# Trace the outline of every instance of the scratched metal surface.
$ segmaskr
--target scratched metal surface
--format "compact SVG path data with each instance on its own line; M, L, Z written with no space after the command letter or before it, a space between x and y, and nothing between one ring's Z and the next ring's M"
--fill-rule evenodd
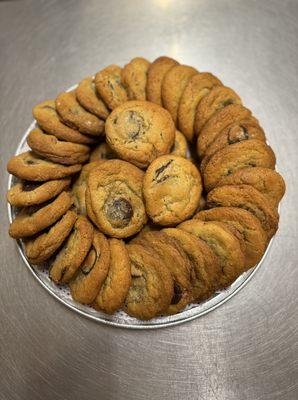
M0 98L1 198L0 339L0 399L43 399L84 400L145 399L268 400L293 400L298 398L298 298L297 204L298 186L296 181L298 142L297 128L298 68L298 1L273 1L224 0L213 2L205 0L181 1L160 0L142 1L97 1L0 1ZM124 63L134 56L142 55L152 60L160 54L167 54L202 70L210 70L239 92L245 103L259 118L277 155L279 168L287 182L287 194L282 204L280 228L265 263L249 284L232 299L218 309L201 318L177 327L152 331L128 331L100 325L71 312L46 293L25 267L12 240L6 234L8 225L5 196L8 175L3 172L7 161L32 118L30 110L37 102L51 98L83 77L110 63Z

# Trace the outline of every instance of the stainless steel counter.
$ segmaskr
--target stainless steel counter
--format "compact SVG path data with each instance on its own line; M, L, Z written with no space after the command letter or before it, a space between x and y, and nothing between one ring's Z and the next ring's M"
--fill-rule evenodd
M0 1L0 44L1 176L1 226L0 313L0 400L69 399L73 400L148 399L289 400L298 398L298 325L297 178L298 126L297 109L298 87L298 1L199 0L187 1L154 0L150 1L112 1ZM75 314L56 301L35 281L22 262L14 242L7 235L8 222L5 200L7 176L4 172L6 162L13 153L23 133L31 121L31 107L37 103L54 96L59 92L110 63L124 63L134 56L141 55L151 60L164 53L204 71L210 70L235 89L260 120L277 155L279 169L287 181L287 194L282 204L280 228L266 261L249 284L232 299L215 311L201 318L177 327L152 331L128 331L100 325Z

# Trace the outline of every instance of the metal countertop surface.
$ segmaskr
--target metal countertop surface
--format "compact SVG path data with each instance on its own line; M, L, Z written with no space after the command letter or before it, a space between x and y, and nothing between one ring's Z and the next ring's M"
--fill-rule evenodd
M203 0L97 1L0 1L0 38L1 186L0 348L0 400L136 399L273 400L293 400L298 398L298 318L297 183L298 121L297 114L298 80L298 1ZM152 60L160 55L169 55L202 71L211 71L240 94L244 102L259 119L277 156L278 168L287 182L287 192L281 207L280 228L264 264L244 289L218 309L203 317L176 327L146 331L123 330L98 324L80 316L60 304L43 289L23 264L15 243L7 236L8 222L5 195L8 176L5 172L6 162L14 152L20 139L32 120L31 109L37 103L55 96L61 91L110 63L124 64L138 54Z

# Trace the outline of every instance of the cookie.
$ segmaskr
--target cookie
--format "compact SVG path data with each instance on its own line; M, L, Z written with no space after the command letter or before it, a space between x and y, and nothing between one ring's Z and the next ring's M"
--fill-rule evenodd
M100 166L92 170L89 175L88 181L88 185L90 192L91 207L93 211L96 225L98 226L99 230L110 236L120 238L128 237L138 232L143 226L147 220L142 196L143 172L133 165L121 160L109 160L100 164ZM89 215L88 205L87 210Z
M204 157L201 162L200 167L201 172L204 170L211 157L218 151L228 146L242 141L254 139L264 141L265 143L266 139L265 134L263 130L260 126L258 122L254 117L250 117L250 118L237 122L227 126L216 138L210 145L207 149Z
M7 193L7 200L12 206L19 207L23 207L41 204L55 197L59 194L70 185L70 178L65 178L58 180L54 180L43 183L39 183L27 181L23 181L15 184Z
M77 130L69 127L63 123L60 119L56 109L54 100L50 100L41 103L34 107L32 111L33 115L37 122L40 127L46 132L55 136L59 139L75 143L88 144L92 144L96 142L94 138L84 135Z
M225 107L217 112L210 118L201 131L197 141L197 150L198 156L202 159L205 154L207 149L220 133L224 129L232 123L251 117L251 111L239 104L232 104Z
M90 162L96 161L99 160L105 160L112 159L116 158L116 155L110 147L106 142L104 142L95 147L94 150L91 152L90 157Z
M190 260L194 268L195 275L195 279L193 282L192 297L192 301L196 302L200 302L210 297L218 286L218 281L221 271L217 257L215 255L205 242L188 232L175 228L166 228L161 231L177 240Z
M146 59L139 57L135 57L137 58L132 59L129 63L125 65L121 72L121 82L126 90L129 100L137 100L146 101L146 93L147 73L150 63Z
M74 201L74 204L79 214L87 215L85 196L89 174L90 174L91 170L100 165L100 163L104 162L104 160L99 160L92 162L85 165L84 166L81 171L79 176L75 182L73 184L72 189L72 193Z
M239 185L243 184L252 186L265 196L273 205L277 207L285 192L285 183L281 175L276 171L272 169L259 167L253 168L245 168L238 170L230 175L222 177L217 186L230 185Z
M147 102L137 101L130 101L120 106L111 113L106 122L106 140L109 145L119 157L141 168L145 168L156 158L161 155L169 153L175 138L175 127L170 115L166 110L155 104Z
M211 89L208 94L205 95L198 105L195 114L194 130L198 135L204 126L211 117L218 111L226 107L231 104L242 104L240 97L236 94L234 90L225 86L218 86Z
M152 252L140 245L136 244L129 244L127 248L131 265L131 270L132 280L123 308L126 313L131 316L143 320L148 320L162 313L169 305L171 298L166 296L164 281L161 276L160 271L160 265L163 265L157 259Z
M86 162L89 158L90 148L86 145L69 142L61 141L59 140L53 135L43 133L40 129L36 128L30 132L27 138L27 143L32 150L37 154L42 157L53 162L55 162L66 165L73 165L82 163Z
M237 207L242 208L250 212L259 219L263 229L266 233L269 240L274 235L278 227L279 216L273 204L268 199L252 186L246 185L228 185L217 187L207 194L207 205L209 208L218 207Z
M271 148L265 142L257 140L248 140L231 145L224 148L213 155L205 167L203 174L205 190L209 191L217 185L222 178L231 174L243 168L250 167L262 167L274 169L276 160L275 155Z
M101 288L94 301L93 306L95 308L105 312L105 313L112 314L120 308L122 307L128 293L131 283L131 268L129 256L126 246L122 240L114 239L109 239L110 255L110 264L107 276Z
M227 287L241 275L244 270L244 256L241 250L240 245L238 240L228 229L224 228L224 224L218 224L214 222L206 222L194 219L186 221L179 225L178 228L193 234L208 244L218 258L222 270L219 279L220 287Z
M220 221L226 223L228 227L233 227L238 231L241 236L244 243L245 269L246 270L255 266L261 259L266 249L267 243L267 237L258 219L252 214L244 209L232 207L217 207L209 210L202 211L195 215L194 218L204 221Z
M96 217L92 208L91 203L91 197L89 188L87 185L85 192L85 201L86 213L89 218L93 223L96 227L97 226Z
M174 122L177 126L177 116L180 99L185 88L187 84L191 77L198 73L196 69L190 66L184 65L177 65L172 68L166 73L162 82L161 92L163 105L170 113Z
M68 283L74 276L83 262L89 251L92 244L94 232L93 227L86 217L82 216L79 216L74 225L73 229L66 242L56 257L50 268L49 273L50 278L56 283L63 284Z
M93 303L101 288L107 276L110 265L110 249L108 241L104 235L97 230L94 230L93 241L89 252L85 259L79 268L77 273L73 280L69 284L72 297L75 301L84 304L89 304Z
M11 224L9 228L9 232L10 236L17 239L34 235L50 226L66 213L66 211L70 208L72 204L72 200L70 194L64 191L54 200L49 204L42 206L44 207L38 208L37 206L27 207L21 210Z
M169 308L162 313L169 315L180 311L185 308L187 304L191 301L192 295L192 287L194 276L193 266L179 243L173 238L160 231L145 232L133 239L132 244L140 244L146 248L150 248L157 255L159 260L164 263L171 273L174 283L174 292Z
M150 64L147 74L146 95L147 100L162 106L161 89L163 79L166 74L170 69L179 64L176 60L168 57L164 56L157 58L154 62Z
M205 95L208 94L213 87L222 85L220 80L210 73L202 72L204 73L199 73L191 77L186 86L181 96L178 109L178 126L181 131L189 141L192 141L195 134L194 127L195 118L196 112L198 105Z
M97 91L106 104L111 111L128 100L127 94L125 89L121 82L121 73L122 69L116 65L111 65L98 72L95 76L95 86Z
M109 111L104 102L100 98L97 93L95 87L92 77L88 77L81 80L75 91L76 97L81 106L91 113L95 115L99 118L104 120L109 116Z
M174 225L179 223L193 215L199 204L202 188L200 173L193 163L185 158L172 155L166 155L158 158L151 163L144 176L143 191L146 207L146 211L154 223L162 225Z
M75 223L77 218L77 214L73 211L69 210L71 211L67 211L65 215L49 229L49 231L38 236L25 242L25 250L26 256L31 263L35 264L39 264L49 259L61 246L70 233Z
M77 100L76 96L75 91L60 93L56 99L55 102L56 109L60 117L64 122L66 124L72 128L79 130L82 133L87 134L93 136L100 136L104 131L104 122L96 116L87 111L81 106Z
M188 154L189 151L187 141L185 137L180 131L176 130L175 135L175 140L170 152L170 154L186 158Z
M69 166L63 165L46 160L35 155L32 151L28 151L15 156L10 159L7 165L7 171L11 174L21 179L32 181L44 181L64 178L73 175L81 170L81 164L78 164Z

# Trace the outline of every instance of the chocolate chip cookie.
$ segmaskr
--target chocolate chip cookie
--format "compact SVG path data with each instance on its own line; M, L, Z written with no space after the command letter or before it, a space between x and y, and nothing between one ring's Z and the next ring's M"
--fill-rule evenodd
M217 187L207 194L207 205L209 208L218 207L237 207L242 208L250 212L258 218L269 240L274 235L278 227L279 216L273 204L261 193L253 187L248 185L227 185L223 186Z
M64 122L66 124L72 128L79 130L82 133L87 134L93 136L100 136L104 131L104 121L84 109L77 100L76 95L74 90L69 92L60 93L56 99L55 102L56 109L60 117Z
M205 189L208 191L215 187L223 177L227 176L243 168L250 167L252 168L257 167L262 167L274 169L276 160L274 153L270 147L265 142L257 140L249 140L230 145L224 148L213 155L207 164L203 172L204 184Z
M73 175L81 170L81 164L78 164L69 166L63 165L46 160L38 156L31 151L28 151L15 156L10 159L7 165L7 171L13 175L21 179L32 181L44 181L63 178Z
M128 294L132 279L131 276L131 266L127 248L122 240L114 239L109 239L110 255L110 262L108 274L101 288L94 301L93 306L97 309L104 311L105 313L112 314L122 306Z
M267 244L267 236L261 225L259 220L252 214L244 209L233 207L218 207L208 210L201 211L193 217L203 221L220 221L225 223L230 227L235 228L242 238L244 245L245 269L248 269L256 265L261 259L265 251Z
M142 191L143 179L144 173L139 169L133 165L121 160L109 160L102 163L90 172L88 180L88 185L90 192L91 208L94 214L95 222L99 229L106 234L113 237L121 238L128 237L138 232L143 226L146 223L147 219L143 202ZM87 212L88 210L88 202L87 204Z
M252 186L265 196L271 203L277 207L285 192L285 183L281 175L276 171L272 169L259 167L253 168L244 168L236 171L230 175L222 177L217 186L230 185L239 185L243 184Z
M205 95L207 95L213 87L219 86L223 85L220 80L210 73L202 72L204 73L199 73L191 77L186 86L182 94L179 105L178 110L178 124L179 128L183 133L189 141L192 141L195 133L194 126L196 111L199 104Z
M75 91L76 97L81 106L91 113L95 115L99 118L104 120L109 116L109 111L105 104L99 96L96 91L92 76L82 79Z
M71 207L72 203L72 199L69 193L64 191L54 200L49 204L45 205L40 208L36 206L27 207L21 210L11 224L9 228L9 232L10 236L17 239L34 235L50 226L66 213L67 210Z
M79 266L78 272L73 280L69 284L72 297L74 300L83 304L89 304L93 303L101 288L107 276L110 265L110 249L108 241L104 235L97 230L94 230L94 233L91 248L88 254L80 267Z
M67 283L72 279L83 262L89 251L92 244L94 231L92 225L85 216L79 216L74 225L72 231L65 244L57 255L53 263L50 268L49 273L50 278L56 283L62 284Z
M77 214L71 210L66 212L64 216L50 228L48 232L43 233L35 238L29 239L25 242L25 250L26 256L31 263L35 264L39 264L49 259L61 246L70 233L77 218Z
M202 190L202 186L200 174L198 170L192 162L182 157L171 155L166 155L160 157L153 161L147 170L144 179L143 190L147 212L154 223L162 225L175 225L190 217L194 213L198 206Z
M55 162L66 165L73 165L82 163L86 162L89 158L90 148L86 145L58 140L54 135L47 134L43 133L40 129L36 128L30 132L27 138L27 143L32 150L37 154L42 157L53 162Z
M123 85L126 90L129 100L137 100L146 101L146 94L147 72L150 65L149 61L141 57L137 57L132 59L129 63L125 65L121 72L121 81Z
M64 178L59 180L54 180L43 183L32 182L28 181L24 181L16 183L7 193L7 200L12 206L19 207L23 207L41 204L55 197L59 194L70 185L70 178Z
M215 222L204 222L197 219L191 219L193 220L186 221L179 225L178 228L193 234L198 237L209 245L219 259L220 266L222 270L219 279L220 285L223 287L227 287L241 275L244 270L244 256L241 250L238 239L231 233L229 229L224 227L224 224L219 224Z
M141 168L145 168L156 158L161 155L169 153L175 138L175 127L170 115L166 110L155 104L147 102L137 101L130 101L120 106L111 113L106 122L106 141L119 157L136 165Z
M157 58L154 62L150 64L147 74L146 95L148 101L158 104L158 105L162 105L161 90L162 82L164 77L169 70L175 66L179 64L176 60L168 57L164 56Z
M162 82L161 92L163 105L170 113L174 122L177 126L177 116L180 99L185 88L187 84L191 77L198 73L196 69L190 66L184 65L177 65L172 68L166 73Z
M114 159L118 157L116 155L110 147L106 142L101 143L101 144L94 148L90 155L90 160L91 162L99 160L103 160Z
M97 91L106 104L111 111L128 100L127 94L125 89L121 82L121 73L122 69L116 65L111 65L98 72L95 76L95 86Z
M63 123L60 119L56 109L54 100L49 100L39 104L33 108L32 112L34 117L41 128L46 132L55 136L59 139L75 143L88 144L92 144L96 142L94 138L84 135L77 130L71 128Z

